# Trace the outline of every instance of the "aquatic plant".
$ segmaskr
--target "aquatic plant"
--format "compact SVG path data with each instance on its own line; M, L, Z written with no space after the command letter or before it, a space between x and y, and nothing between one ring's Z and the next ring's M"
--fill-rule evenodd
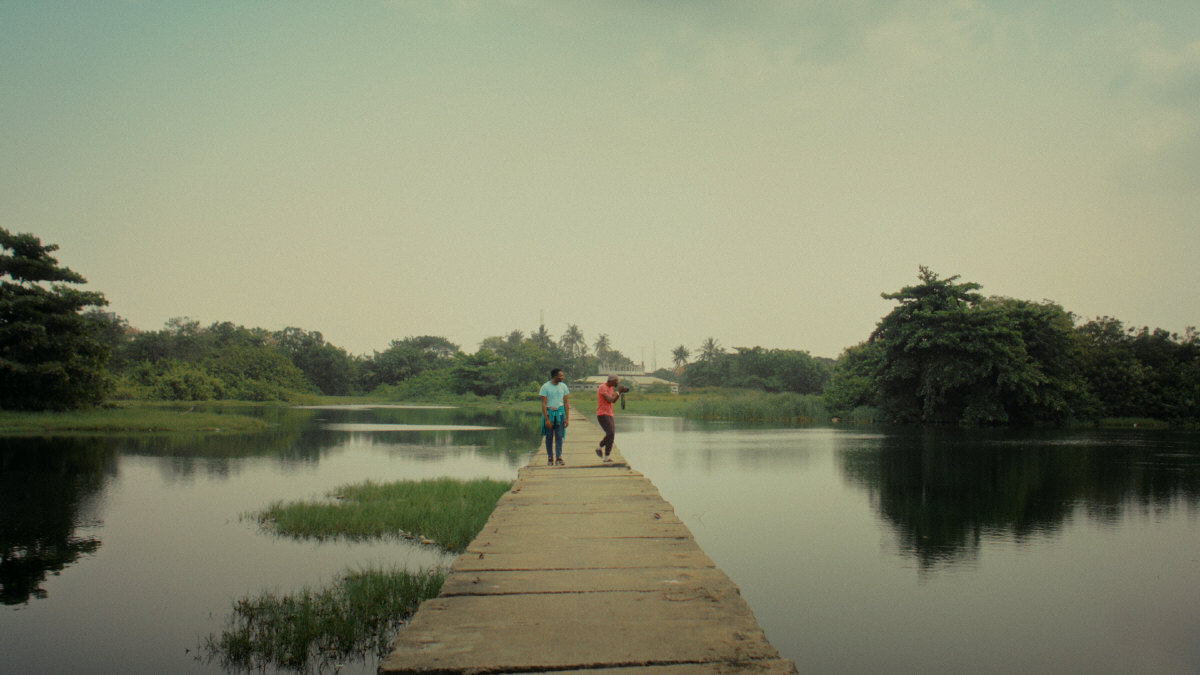
M511 483L491 480L460 481L451 479L382 483L369 482L339 487L329 493L330 500L319 502L275 502L253 517L265 526L281 534L294 537L322 539L339 537L361 539L397 536L423 540L452 551L461 550L479 533L501 495L511 488Z
M422 601L438 595L445 578L443 570L409 572L402 570L359 569L345 572L329 587L316 590L306 588L288 595L269 592L236 600L226 628L218 635L209 635L201 649L209 659L219 661L227 671L262 672L272 667L307 672L316 667L319 672L336 670L347 661L364 661L374 655L377 659L385 656L400 627L416 610Z

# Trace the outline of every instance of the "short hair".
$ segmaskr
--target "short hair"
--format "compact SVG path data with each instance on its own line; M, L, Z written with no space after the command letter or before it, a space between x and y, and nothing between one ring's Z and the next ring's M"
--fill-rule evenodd
M550 377L552 378L557 374L562 372L562 368L552 368L550 372Z

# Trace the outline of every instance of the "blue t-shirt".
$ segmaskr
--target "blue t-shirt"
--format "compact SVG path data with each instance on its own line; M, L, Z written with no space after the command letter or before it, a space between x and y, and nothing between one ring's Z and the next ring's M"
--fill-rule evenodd
M570 393L566 384L562 381L556 385L549 381L541 386L539 393L539 397L546 397L546 403L547 409L555 409L564 406L564 398Z

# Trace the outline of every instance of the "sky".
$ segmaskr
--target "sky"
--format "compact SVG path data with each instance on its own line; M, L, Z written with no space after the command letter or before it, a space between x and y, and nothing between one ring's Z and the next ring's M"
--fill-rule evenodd
M707 337L725 346L795 349L830 358L865 339L896 303L880 296L916 283L920 266L982 285L983 294L1058 303L1084 320L1101 316L1177 333L1200 322L1200 14L1192 0L1056 2L1005 0L787 2L579 1L408 2L0 0L0 228L36 234L136 329L159 330L172 318L320 331L328 342L367 356L406 336L442 335L472 353L484 338L544 326L556 338L575 323L591 345L600 334L646 368L668 366L678 344L696 354Z

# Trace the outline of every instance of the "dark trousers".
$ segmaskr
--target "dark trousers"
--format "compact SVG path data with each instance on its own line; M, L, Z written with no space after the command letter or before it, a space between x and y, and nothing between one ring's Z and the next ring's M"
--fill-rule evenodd
M600 442L600 447L604 448L604 455L607 456L611 454L615 436L615 426L613 416L607 415L597 415L596 420L600 427L605 431L605 435Z

